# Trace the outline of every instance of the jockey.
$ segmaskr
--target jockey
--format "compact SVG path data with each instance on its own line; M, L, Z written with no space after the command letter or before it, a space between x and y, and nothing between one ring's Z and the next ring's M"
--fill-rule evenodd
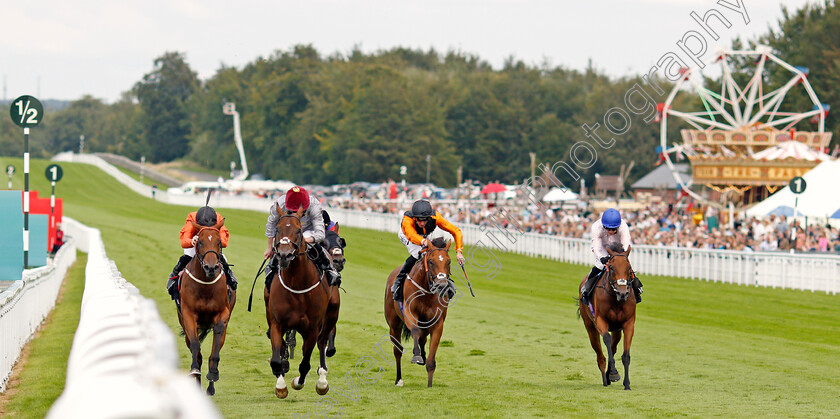
M606 249L610 245L614 243L619 242L624 249L628 249L631 244L631 239L629 229L626 223L621 218L619 211L613 208L609 208L603 213L601 219L593 223L591 230L592 250L596 261L584 285L581 289L581 298L586 306L590 304L590 297L596 280L604 270L605 264L609 261L610 257ZM635 297L637 303L641 303L642 284L633 272Z
M277 212L278 205L283 215L293 214L303 207L305 211L301 218L302 236L308 248L315 244L319 244L325 239L325 224L323 220L323 213L319 201L313 197L302 187L296 186L288 190L284 198L279 199L271 206L266 226L265 235L268 239L268 246L264 254L265 259L272 258L266 269L266 288L270 290L270 285L273 274L278 269L274 257L274 237L276 233L276 226L281 214ZM330 257L326 253L322 245L314 246L318 251L318 259L314 261L327 275L330 285L340 286L341 277L338 271L332 266Z
M195 245L198 239L197 236L198 230L194 229L193 222L201 226L208 227L212 227L225 219L208 205L195 212L188 213L185 223L180 232L180 239L184 254L180 257L168 279L167 285L167 289L172 299L175 299L177 279L180 273L192 259L195 255ZM220 258L220 262L222 263L228 286L234 291L237 287L237 280L232 271L223 253ZM229 236L229 231L226 226L222 226L220 230L220 236L223 248L227 247Z
M462 233L460 229L448 221L438 212L434 210L428 200L423 199L414 202L410 211L405 212L398 235L399 239L407 248L409 255L395 279L391 289L395 301L402 301L402 284L414 265L420 258L420 252L429 245L430 241L427 237L438 227L450 233L455 238L457 261L463 266L465 260L462 253L463 246Z

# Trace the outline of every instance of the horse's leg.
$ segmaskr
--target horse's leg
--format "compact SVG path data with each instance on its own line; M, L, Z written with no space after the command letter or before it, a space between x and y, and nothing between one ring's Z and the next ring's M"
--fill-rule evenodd
M415 326L410 328L413 342L413 356L411 360L411 363L420 365L424 365L426 361L423 357L420 344L420 341L425 330L415 325Z
M275 395L279 398L286 398L288 394L288 389L285 382L285 375L289 370L289 363L286 357L286 350L285 343L283 339L283 329L279 323L275 321L269 315L269 335L272 347L272 356L270 361L270 365L273 373L277 378L275 386Z
M211 396L215 394L214 382L219 381L219 373L218 366L220 359L220 351L224 344L226 333L226 329L230 314L226 309L220 317L214 324L213 331L213 341L211 354L209 360L207 379L210 382L206 393Z
M294 359L294 352L296 345L296 333L294 329L288 329L284 335L284 340L289 351L289 359Z
M591 345L596 354L598 367L602 375L602 379L605 379L606 375L606 360L602 351L600 336L594 324L587 314L582 315ZM581 310L589 310L581 304ZM604 385L609 385L606 380Z
M443 321L442 319L432 326L431 331L431 335L428 358L426 360L426 367L428 378L428 387L432 387L434 374L436 366L435 356L443 331Z
M390 328L390 334L392 342L399 342L394 347L393 351L396 362L396 373L395 386L402 387L403 385L403 381L401 377L401 356L404 349L401 344L400 334L401 330L398 328L395 329L392 325Z
M614 354L612 350L612 337L609 332L608 327L605 320L600 317L596 317L596 326L602 338L607 351L606 356L608 365L606 371L602 370L602 377L605 387L611 384L607 371L611 371L615 369L614 360Z
M425 365L426 363L426 358L427 360L425 347L427 340L427 335L424 335L420 338L419 343L421 352L421 356L424 362L418 365Z
M611 338L612 342L611 349L612 354L617 354L617 348L622 336L621 330L611 331ZM613 364L613 368L608 371L609 378L611 382L616 382L621 380L621 376Z
M310 329L306 331L299 331L303 339L302 352L302 358L299 367L300 376L295 378L292 383L292 387L297 390L304 388L306 377L311 368L310 360L312 351L316 345L318 335L317 330Z
M317 371L319 377L316 386L316 392L320 395L324 395L329 391L329 387L327 379L327 374L328 372L326 364L326 349L330 334L333 328L328 325L322 326L322 327L317 339L317 345L319 352L319 367Z
M192 361L190 371L190 375L194 376L198 384L200 385L200 372L202 361L202 357L200 351L200 341L198 337L197 322L196 316L190 310L185 310L183 317L183 329L185 333L185 342L192 356Z
M623 329L625 336L624 347L624 351L622 357L622 362L624 367L625 375L623 383L625 390L630 390L629 374L630 356L630 348L634 331L634 319L631 319L623 324Z
M327 340L328 345L326 351L327 358L328 357L333 357L336 351L335 346L336 327L333 327L333 328L328 337L328 342Z

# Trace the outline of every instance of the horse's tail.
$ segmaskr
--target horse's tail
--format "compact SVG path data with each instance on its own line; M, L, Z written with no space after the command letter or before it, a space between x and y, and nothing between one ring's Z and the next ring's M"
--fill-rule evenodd
M581 318L580 303L580 298L574 297L573 298L574 302L575 301L577 307L576 312L578 320L579 319Z
M408 341L411 337L411 332L403 322L401 327L402 331L402 337L403 341Z
M211 331L210 327L206 329L200 329L198 337L199 338L199 342L203 342L203 341L206 337Z

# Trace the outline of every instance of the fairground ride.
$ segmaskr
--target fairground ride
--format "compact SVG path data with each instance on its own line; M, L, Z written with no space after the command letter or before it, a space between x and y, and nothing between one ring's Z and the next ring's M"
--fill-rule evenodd
M720 208L728 204L742 207L761 200L789 182L793 177L800 176L818 164L831 139L831 132L825 132L825 121L829 106L820 102L807 79L808 69L791 65L774 55L770 47L760 46L752 51L721 50L706 62L706 66L680 69L681 75L664 103L658 105L661 128L661 155L681 189L698 201ZM692 168L693 184L705 186L704 196L691 189L678 174L672 160L688 157ZM678 95L695 95L703 106L702 110L678 109L676 103L698 102L694 100L674 101ZM680 130L681 142L668 141L668 124L692 127ZM813 107L809 109L796 109L802 101L789 100L785 105L785 99L801 93L801 88ZM787 78L783 83L769 84L769 73L776 65ZM777 154L780 158L766 158L770 148L789 148L793 145L798 152ZM719 79L715 80L705 77L702 70L707 67L713 73L715 63L720 69ZM712 91L708 86L717 86L721 89ZM750 76L749 65L754 67Z

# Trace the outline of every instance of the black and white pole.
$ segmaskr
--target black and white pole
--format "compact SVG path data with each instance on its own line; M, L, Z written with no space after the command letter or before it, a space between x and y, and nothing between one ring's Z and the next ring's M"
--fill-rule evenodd
M791 229L791 253L795 252L797 234L796 229L796 225L795 220L797 215L798 207L798 196L806 190L807 184L804 178L798 176L789 181L789 187L791 191L795 196L795 201L794 205L793 218Z
M30 205L29 182L29 143L30 127L36 126L41 122L43 114L43 108L40 102L35 98L28 95L24 95L19 97L13 101L10 110L10 114L11 118L15 124L23 128L24 134L24 186L23 201L24 219L23 242L24 259L23 266L24 270L28 268L29 238L29 211Z
M45 173L46 178L51 184L51 194L50 203L51 207L50 224L50 229L55 230L55 187L57 182L62 178L63 174L63 170L59 165L55 164L51 164L46 168ZM53 243L50 243L50 252L52 248Z

